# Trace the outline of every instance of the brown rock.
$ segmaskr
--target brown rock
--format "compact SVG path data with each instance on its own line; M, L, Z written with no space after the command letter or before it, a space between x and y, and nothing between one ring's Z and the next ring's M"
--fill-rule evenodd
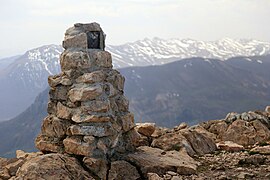
M139 147L137 152L131 154L127 154L126 161L130 162L138 167L140 167L140 169L144 176L144 178L147 178L147 173L156 173L160 175L164 174L168 171L174 171L176 170L178 174L192 174L196 173L197 166L197 162L189 156L183 151L179 152L175 151L170 151L164 152L163 150L155 148L148 147L146 146L141 146L143 147Z
M3 167L7 164L8 160L9 159L5 158L0 157L0 167Z
M79 70L88 69L92 67L93 65L90 61L88 53L86 50L77 50L71 49L63 52L60 57L60 62L61 68L64 73L64 71L73 70Z
M57 103L55 102L49 101L47 106L47 110L48 114L56 114L57 107Z
M11 176L6 168L1 169L0 167L0 179L3 180L7 180L11 178Z
M214 140L209 136L207 134L203 128L195 127L193 130L192 128L180 130L181 134L185 137L192 147L196 154L201 155L205 154L210 153L216 150L217 148Z
M89 144L91 144L95 142L95 137L93 136L84 136L83 139L83 141Z
M103 71L93 71L95 72L87 73L86 73L76 79L76 82L79 83L88 83L90 84L104 81L105 77L105 75Z
M156 127L155 131L154 132L151 136L151 137L156 138L157 138L167 133L168 131L168 129L166 128L160 127Z
M177 176L177 173L176 173L172 171L169 171L165 173L172 176Z
M187 128L189 126L184 122L182 123L178 126L176 130L179 130Z
M18 169L24 164L25 160L23 159L18 159L14 162L10 163L4 167L8 170L8 171L11 176L15 176Z
M58 102L57 105L56 116L59 118L66 119L70 119L72 115L72 109L65 106L60 102Z
M76 179L95 179L90 176L88 172L85 171L76 158L71 157L66 155L58 154L48 154L46 155L38 156L38 157L30 159L30 160L23 164L19 170L18 171L15 179L46 179L50 180L61 179L65 179L69 180Z
M177 176L174 176L170 179L173 180L181 180L183 179Z
M110 68L112 67L112 60L111 55L109 52L97 49L90 49L86 50L80 49L81 50L72 49L68 49L61 54L60 61L61 68L63 72L65 72L71 70L78 70L83 72L88 73L95 68L95 69Z
M76 122L77 123L97 122L101 123L102 122L109 122L112 118L110 116L94 115L77 114L76 114L73 116L72 117L72 121Z
M16 156L19 160L19 158L25 159L29 159L42 155L42 154L43 153L39 152L28 153L21 150L16 150Z
M105 91L106 95L110 98L115 97L118 93L118 91L114 88L112 84L108 83L106 83L105 86Z
M158 138L154 139L151 145L153 147L159 148L164 150L167 151L175 150L178 151L184 149L182 148L186 149L186 150L190 156L192 156L196 154L196 153L190 144L184 136L179 132L173 132L171 133L167 133L163 135Z
M269 115L270 113L270 106L267 106L265 109L265 113L266 111Z
M134 115L131 113L127 113L124 115L120 116L120 120L122 123L124 133L125 132L129 131L130 130L135 127L134 120Z
M194 128L183 129L179 131L175 131L170 133L167 133L153 140L151 146L160 148L164 150L177 150L177 151L185 149L190 156L192 156L196 154L199 155L210 153L216 150L216 145L214 141L209 134L205 129L199 126L198 126Z
M159 176L157 175L159 174L153 173L147 173L147 176L148 180L162 180L164 179Z
M60 73L59 75L54 75L48 76L48 83L50 87L55 87L60 84L61 78L62 77Z
M227 122L231 122L230 123L237 119L238 117L237 118L238 114L239 113L234 112L230 112L232 113L228 113L225 118L226 123Z
M52 115L50 115L46 117L43 122L42 125L41 131L43 135L46 135L48 137L52 137L61 138L65 136L67 131L67 128L71 125L68 121L62 120Z
M222 141L218 143L217 144L218 149L227 151L232 152L236 152L244 150L244 147L243 146L238 144L231 141Z
M263 142L267 140L269 140L270 136L270 131L263 123L258 120L254 120L256 121L252 121L252 124L256 132L256 134L255 141L258 142Z
M82 110L86 112L101 112L105 113L109 111L110 107L110 101L108 100L92 100L94 101L90 101L82 102Z
M70 79L62 73L58 75L53 75L48 77L48 83L52 88L57 87L55 86L62 84L60 85L68 86L72 85L72 83Z
M136 127L135 128L138 132L139 133L145 136L149 137L154 133L155 129L155 123L136 123Z
M118 90L122 91L124 90L124 86L125 78L121 75L119 71L112 69L114 70L110 71L106 80L106 81L110 83Z
M58 87L51 88L49 92L50 98L52 100L58 100L62 101L60 100L66 101L67 99L68 88L69 89L67 86L56 86Z
M131 180L135 180L140 179L140 176L138 172L134 166L133 166L129 163L125 161L115 161L111 163L111 167L109 171L109 174L108 179L111 180L127 180L125 179Z
M111 142L114 140L113 135L112 137L108 138L110 137L101 138L98 140L97 147L99 150L102 150L100 151L104 153L102 154L108 154L109 148L110 146L111 148Z
M79 33L81 34L77 34L73 36L65 36L65 40L63 42L63 48L67 49L70 48L82 48L87 49L88 45L87 44L87 37L86 33Z
M104 159L99 159L88 157L84 157L83 160L84 165L92 172L100 178L102 179L106 179L108 168L108 162Z
M65 33L65 36L74 36L79 34L83 32L93 31L97 31L102 32L102 30L99 24L95 22L92 23L88 24L86 24L78 23L74 24L74 26L67 29Z
M140 137L137 147L142 146L150 146L151 144L151 140L147 137L143 135L139 134L140 136Z
M211 139L216 140L216 135L215 134L208 131L203 127L199 125L197 125L193 127L190 128L192 129L201 134L202 134L207 137Z
M259 146L255 147L249 151L252 153L257 153L266 155L270 155L270 145L266 145L268 146Z
M256 154L254 155L253 155L246 157L240 159L238 163L238 165L242 166L249 165L258 165L256 166L264 164L267 158L261 155L257 154Z
M217 138L221 138L219 137L224 135L223 134L227 131L228 126L226 122L224 121L215 121L218 123L213 123L208 130L210 132L214 134L218 135Z
M249 173L245 172L240 172L237 176L236 178L239 179L249 179L254 177L254 174Z
M77 87L72 88L68 93L68 96L71 101L71 102L82 101L86 101L91 100L96 98L102 94L103 90L102 86L100 84L96 84L96 85L87 86L83 85L81 85Z
M261 142L265 141L270 138L270 133L269 129L264 126L261 122L257 120L250 122L249 122L242 120L236 120L230 125L225 133L221 135L221 139L224 141L232 141L238 144L245 146L252 145L256 143L257 142Z
M73 125L69 127L70 136L71 135L80 135L93 136L102 137L112 135L114 132L110 123L95 123L91 125Z
M96 147L94 143L90 144L83 142L81 138L80 137L72 136L63 140L63 143L65 148L65 152L69 153L70 154L80 155L87 156L92 156L92 153L93 151Z
M26 158L28 155L28 153L23 152L25 151L20 150L16 150L16 158Z
M43 152L57 152L62 153L63 151L63 144L61 140L61 139L50 137L48 137L44 135L39 134L41 135L38 135L35 141L36 148Z
M106 51L98 50L94 49L90 49L88 50L89 54L88 53L91 62L97 66L95 67L102 68L112 68L112 58L110 53Z
M127 132L124 134L123 135L124 139L122 140L123 142L119 142L122 144L124 142L125 146L124 144L125 149L126 147L125 151L129 151L130 152L134 150L135 146L137 147L139 146L140 136L138 132L134 129L131 129L131 130ZM125 153L124 151L123 153Z
M120 96L116 98L116 104L118 108L119 111L124 112L128 112L129 104L129 103L128 99L124 96Z

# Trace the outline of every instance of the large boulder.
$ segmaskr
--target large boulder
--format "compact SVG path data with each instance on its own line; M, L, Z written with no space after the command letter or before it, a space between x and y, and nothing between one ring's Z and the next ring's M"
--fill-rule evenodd
M211 137L207 131L203 128L199 126L195 126L187 129L184 129L180 131L181 133L187 140L190 144L196 154L199 155L207 154L213 152L217 149L215 142Z
M25 179L48 179L46 180L64 179L68 180L75 179L94 179L89 173L85 171L76 158L61 154L46 154L48 155L44 155L33 158L23 164L18 171L16 175L16 180Z
M128 179L131 180L135 180L140 179L140 176L136 168L129 163L125 161L116 161L111 163L111 167L109 171L108 179L111 180L124 180Z
M226 132L220 136L222 140L227 141L232 141L238 144L246 146L255 144L257 142L262 142L269 139L270 137L270 132L268 128L259 121L257 120L250 122L249 122L242 120L236 120L229 126Z
M218 143L217 144L218 149L227 151L232 152L236 152L244 150L244 147L241 145L235 143L231 141L222 141Z
M196 127L193 127L182 129L178 131L174 131L164 134L157 138L153 140L152 144L151 145L152 147L156 147L167 151L172 150L180 151L181 150L185 149L190 156L192 156L196 154L199 155L210 153L216 150L216 145L214 140L205 129L199 126L194 126Z
M257 111L253 112L249 112L240 114L234 113L229 113L225 119L221 120L209 121L201 124L206 130L215 135L216 142L225 141L231 141L238 144L246 147L257 143L261 143L265 142L270 139L270 119L267 117L266 112L261 112Z
M196 173L197 167L197 162L192 158L184 151L179 152L177 151L164 151L160 149L156 148L146 147L148 146L142 146L137 149L137 152L129 154L125 157L124 157L126 161L127 161L139 168L145 178L147 178L147 173L156 173L160 175L164 174L168 171L175 171L179 174L187 175Z
M155 129L155 123L136 123L136 127L134 128L138 131L137 132L147 137L149 137L154 133Z

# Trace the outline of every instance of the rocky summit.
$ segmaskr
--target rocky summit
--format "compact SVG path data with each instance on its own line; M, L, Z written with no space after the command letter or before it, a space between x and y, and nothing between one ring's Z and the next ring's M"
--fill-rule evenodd
M105 157L93 155L76 155L75 153L80 151L91 152L91 150L84 149L78 145L70 146L74 153L68 151L52 153L48 151L29 153L17 150L16 157L12 159L0 158L0 179L14 179L18 180L23 179L102 179L114 180L118 179L122 180L131 179L138 180L142 179L157 180L198 180L217 179L221 180L238 179L255 179L266 180L270 178L270 139L267 135L270 131L268 124L270 120L269 106L265 111L252 111L239 114L237 113L230 113L222 120L212 120L190 127L186 124L182 123L172 129L158 127L153 123L137 123L134 128L136 137L133 142L136 147L133 151L128 150L115 153L114 155ZM225 135L231 129L237 129L242 128L244 129L232 131L230 136ZM252 114L254 118L245 118ZM94 136L89 141L99 138ZM243 121L245 126L237 121ZM249 136L244 132L250 132ZM65 144L62 149L65 150Z
M112 61L111 54L105 50L105 35L99 24L95 23L88 24L76 24L66 31L63 43L64 52L60 55L61 73L47 78L50 86L48 106L47 110L48 114L43 121L40 133L35 141L36 145L40 152L29 153L17 150L15 159L0 158L0 180L45 179L53 180L57 179L130 180L141 180L146 179L153 180L234 179L270 179L270 110L269 106L263 111L253 111L242 113L229 113L225 119L208 121L195 126L189 127L185 122L171 129L158 127L153 123L134 123L134 116L129 110L129 101L124 95L124 77L116 70L112 69Z

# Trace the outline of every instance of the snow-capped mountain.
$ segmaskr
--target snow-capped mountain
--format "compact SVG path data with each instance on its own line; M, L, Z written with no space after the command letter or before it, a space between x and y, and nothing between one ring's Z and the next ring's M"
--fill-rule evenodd
M55 45L48 45L28 51L23 55L19 57L11 64L6 68L0 72L0 87L1 91L0 96L1 101L0 104L0 120L6 120L16 115L24 110L31 104L36 96L47 87L47 77L52 74L56 74L60 71L59 60L59 55L62 51L62 47Z
M47 86L47 82L42 79L47 79L48 75L51 75L56 74L60 72L59 57L59 56L63 50L61 46L55 45L46 45L26 52L23 56L21 56L15 60L15 61L9 68L4 71L4 73L8 73L8 77L11 79L16 79L21 81L24 85L25 87L30 86L35 89L36 88L42 88L46 86Z
M270 43L256 40L235 40L227 38L216 41L208 42L192 40L193 39L172 39L166 40L158 38L150 39L146 39L117 46L107 45L106 50L112 53L113 61L114 68L120 68L134 66L159 65L186 58L195 57L214 58L222 60L237 56L252 56L270 54ZM43 90L47 87L47 79L48 75L59 73L60 69L59 62L59 55L63 50L61 46L57 45L48 45L27 51L24 55L20 56L11 64L5 69L0 71L0 86L1 90L0 97L0 121L8 119L15 116L21 112L33 102L35 97Z
M225 60L232 57L243 56L256 56L268 54L270 53L270 43L256 40L249 39L239 39L239 40L227 38L221 39L217 41L200 41L189 39L172 39L166 40L158 38L146 39L137 41L133 43L129 43L117 46L107 46L107 50L112 53L113 59L115 63L115 67L140 66L165 64L177 60L187 58L195 57L212 58L216 59Z

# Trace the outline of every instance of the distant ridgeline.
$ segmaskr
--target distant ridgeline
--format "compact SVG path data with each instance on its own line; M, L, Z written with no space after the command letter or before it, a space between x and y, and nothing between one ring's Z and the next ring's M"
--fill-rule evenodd
M269 54L270 43L254 40L237 40L226 38L217 41L207 42L188 39L172 39L166 40L158 38L154 38L152 39L146 39L137 41L133 43L129 43L117 46L110 45L106 47L107 51L111 52L113 61L114 68L119 68L135 66L160 65L186 58L197 57L211 58L224 60L232 57L241 56L257 56ZM0 76L1 92L0 97L1 101L0 108L0 121L9 119L17 115L33 103L35 97L47 87L47 76L50 75L60 73L59 56L63 50L61 46L57 45L47 45L26 52L25 54L16 58L12 64L7 67L0 62L0 69ZM19 89L15 87L20 87Z

